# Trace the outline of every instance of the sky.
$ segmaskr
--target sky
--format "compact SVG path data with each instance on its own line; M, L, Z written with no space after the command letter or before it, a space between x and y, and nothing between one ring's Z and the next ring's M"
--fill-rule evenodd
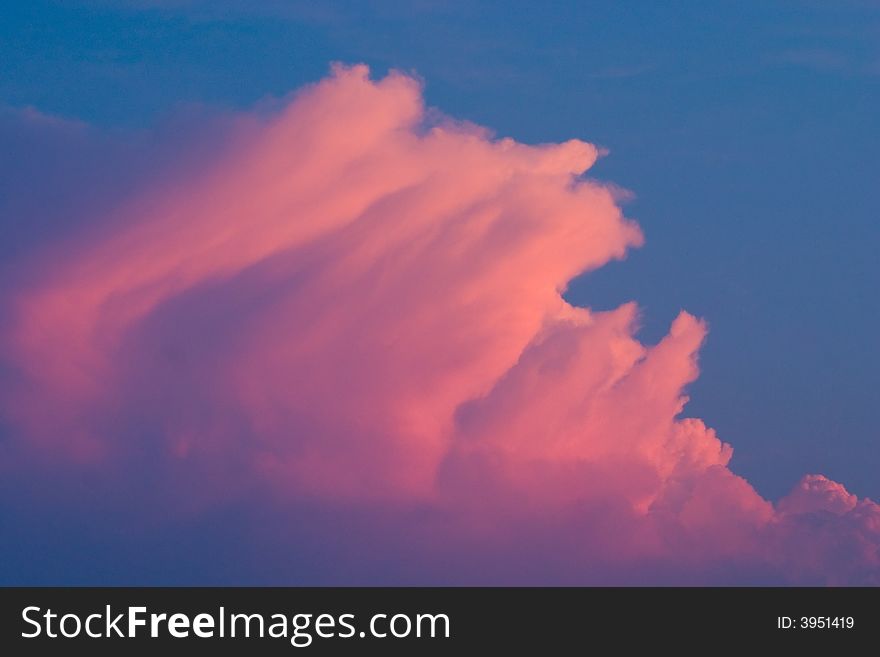
M2 530L20 540L3 548L2 581L32 583L394 583L535 583L871 583L878 577L878 510L863 498L880 499L875 347L880 151L880 6L871 2L556 3L537 13L532 3L307 3L171 2L20 2L4 4L0 33L0 231L4 483L0 490ZM539 563L561 539L567 546L557 568ZM801 544L816 545L800 562L792 553Z

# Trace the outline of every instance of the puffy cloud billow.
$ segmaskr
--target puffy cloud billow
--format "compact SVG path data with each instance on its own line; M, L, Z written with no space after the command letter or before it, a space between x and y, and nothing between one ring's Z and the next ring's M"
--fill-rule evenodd
M645 345L635 338L639 310L632 302L609 312L573 307L561 296L568 282L643 243L639 228L621 214L615 190L583 177L599 153L582 141L531 147L425 111L418 81L397 72L372 82L365 66L342 67L273 110L225 119L200 157L180 155L172 175L142 175L150 180L94 216L69 218L64 236L17 259L3 292L1 413L5 508L26 504L46 522L62 512L87 524L85 543L113 553L153 545L151 570L112 575L81 556L57 563L79 564L98 581L164 581L157 573L189 558L170 538L220 516L200 549L226 555L198 572L180 572L174 582L493 583L880 583L880 506L817 474L806 477L789 496L773 504L727 467L733 450L699 419L683 417L685 389L698 376L697 353L706 333L705 323L683 311L659 344Z

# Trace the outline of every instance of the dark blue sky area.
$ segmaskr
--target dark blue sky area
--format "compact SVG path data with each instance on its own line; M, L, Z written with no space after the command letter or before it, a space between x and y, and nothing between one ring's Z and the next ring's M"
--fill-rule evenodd
M861 496L880 498L877 376L880 356L877 346L880 137L880 5L871 1L805 2L383 2L321 3L217 1L45 2L32 0L4 3L0 16L0 106L28 107L105 127L135 129L152 124L193 103L240 109L324 76L331 60L368 62L378 74L394 66L424 77L428 102L452 115L492 127L500 134L531 142L583 138L611 149L592 173L636 192L626 210L644 226L648 244L629 258L573 283L568 297L577 303L605 309L634 298L644 307L644 340L656 341L681 307L708 319L712 328L687 413L701 417L735 447L733 467L771 499L782 495L806 472L823 472Z

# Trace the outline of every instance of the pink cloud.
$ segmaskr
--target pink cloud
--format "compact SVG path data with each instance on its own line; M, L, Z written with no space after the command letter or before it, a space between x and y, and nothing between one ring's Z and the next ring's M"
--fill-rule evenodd
M681 417L707 325L683 311L658 345L642 345L634 336L639 310L631 303L605 313L570 306L561 296L568 281L642 244L641 232L617 207L618 191L582 177L600 153L583 141L527 146L448 119L427 122L418 81L396 72L375 83L364 66L336 67L331 77L300 92L275 114L229 124L228 143L209 165L192 166L174 181L150 187L72 237L22 264L32 275L7 299L11 320L2 328L2 357L18 374L2 391L2 410L35 460L125 472L145 440L164 468L160 484L190 502L189 514L257 488L277 505L310 503L381 512L393 528L376 543L414 562L419 573L445 573L456 581L614 582L632 580L625 573L664 571L671 581L713 581L723 569L746 568L789 582L877 583L880 516L876 505L815 474L774 506L727 468L732 452L701 420ZM430 520L411 520L415 508L427 511Z

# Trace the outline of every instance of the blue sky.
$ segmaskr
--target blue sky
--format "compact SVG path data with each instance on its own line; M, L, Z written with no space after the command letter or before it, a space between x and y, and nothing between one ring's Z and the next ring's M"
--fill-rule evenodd
M499 134L534 143L579 137L610 149L592 173L636 193L626 211L643 226L648 243L628 258L574 282L567 296L576 303L607 309L634 298L644 307L644 340L657 340L681 307L709 320L711 331L687 413L703 418L736 448L732 467L771 499L782 495L806 472L823 472L861 496L880 497L877 403L878 243L880 148L880 5L874 2L782 2L548 3L537 13L534 3L361 2L360 3L218 2L13 2L4 4L0 26L0 102L6 109L27 107L109 129L136 131L196 105L243 109L324 76L331 61L366 62L379 74L393 67L415 72L425 80L427 101L450 115L492 127Z

